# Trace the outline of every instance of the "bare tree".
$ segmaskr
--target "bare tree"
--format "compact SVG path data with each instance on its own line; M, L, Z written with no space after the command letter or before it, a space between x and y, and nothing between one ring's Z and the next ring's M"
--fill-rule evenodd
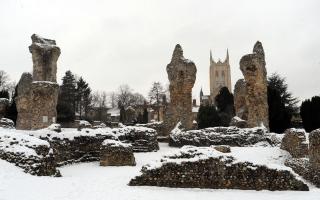
M135 93L131 95L133 95L132 105L143 105L146 101L145 97L141 94L139 93Z
M1 70L0 71L0 90L8 90L8 86L9 82L10 78L9 80L9 76L5 71Z
M121 107L125 108L131 105L133 101L132 89L127 85L125 84L126 85L121 85L118 90L117 97L118 107L121 108Z
M148 95L149 97L150 103L156 105L157 111L157 115L159 121L160 115L160 105L164 95L165 95L165 89L164 91L163 87L160 82L153 82L153 83Z
M109 98L109 103L112 109L113 108L117 107L117 94L114 92L110 92L108 96Z
M91 95L92 101L92 106L96 107L97 108L98 116L98 120L102 120L103 112L105 112L105 111L107 107L107 93L103 91L103 92L96 91Z
M107 96L106 92L102 91L104 92L95 91L92 95L92 103L94 107L105 108L107 107Z

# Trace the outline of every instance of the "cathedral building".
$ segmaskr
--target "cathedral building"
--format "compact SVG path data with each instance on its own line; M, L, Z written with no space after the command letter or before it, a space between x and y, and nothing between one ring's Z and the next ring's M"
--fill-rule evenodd
M219 59L216 63L214 60L212 56L212 52L210 50L210 65L209 69L210 87L210 95L204 95L202 90L201 88L200 96L200 100L201 104L214 104L214 100L219 91L222 87L227 87L231 93L231 73L229 61L229 54L227 49L227 54L225 59L223 62Z

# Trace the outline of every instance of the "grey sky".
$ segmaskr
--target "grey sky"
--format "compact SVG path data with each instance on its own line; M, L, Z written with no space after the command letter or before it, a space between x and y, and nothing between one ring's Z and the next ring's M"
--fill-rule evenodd
M18 81L22 72L32 70L32 62L28 47L31 43L30 36L35 33L51 39L55 39L62 52L58 64L58 79L60 80L65 71L69 69L75 73L84 77L89 83L93 90L114 91L122 84L129 84L135 91L146 95L153 81L167 82L166 66L170 61L172 52L176 43L180 43L183 48L185 57L194 61L198 70L196 83L192 94L197 98L202 85L205 93L209 93L209 50L212 49L215 60L225 58L226 48L229 48L232 77L232 85L242 76L238 64L242 55L250 53L256 40L260 40L263 44L266 55L268 73L277 72L286 77L290 89L294 94L302 99L320 94L319 76L320 72L320 1L314 0L267 0L263 1L253 0L216 1L212 0L116 0L112 1L48 0L0 0L0 69L7 71L13 80Z

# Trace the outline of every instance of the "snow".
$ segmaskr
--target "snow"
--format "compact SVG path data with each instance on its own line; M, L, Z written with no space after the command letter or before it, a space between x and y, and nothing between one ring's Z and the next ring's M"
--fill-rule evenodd
M10 101L6 98L0 98L0 103L4 103L8 104L9 102Z
M79 125L87 126L91 126L91 125L88 121L84 120L79 120Z
M17 154L24 154L29 157L30 156L39 156L33 148L34 148L41 145L49 147L50 146L48 142L37 138L29 136L29 135L18 132L13 129L8 129L0 128L0 150L7 152L11 152Z
M103 146L107 145L105 146L120 147L132 147L132 145L127 143L124 143L120 141L108 139L107 139L103 141L102 144Z
M33 81L33 83L38 84L45 84L58 85L56 82L46 81Z
M120 109L116 108L112 108L108 110L107 113L111 115L109 116L115 117L120 116Z
M26 134L26 133L32 136L34 136L38 138L48 138L49 140L53 140L51 139L56 138L61 140L66 139L70 140L74 140L75 137L86 136L90 136L105 135L109 135L114 136L114 133L112 133L112 129L111 128L107 128L87 129L85 128L80 131L76 130L78 129L70 128L62 128L62 132L59 133L51 130L50 128L45 128L47 129L42 129L34 131L19 131Z
M246 121L237 116L236 116L232 118L235 120L241 122Z
M137 166L133 167L128 166L120 167L100 167L99 162L83 163L66 166L59 168L63 176L62 178L48 177L40 177L34 176L24 173L22 169L16 167L12 164L0 159L0 200L7 200L21 199L28 200L89 200L99 200L103 199L114 200L174 200L181 199L185 200L204 199L235 200L290 200L294 199L301 200L318 200L320 195L320 189L310 187L310 192L290 191L255 191L202 189L190 188L173 188L142 186L127 186L130 179L139 174L142 165L149 163L152 160L158 160L165 154L178 150L161 143L160 146L160 151L149 153L135 153ZM262 147L253 148L249 147L235 147L231 149L238 158L254 159L258 162L269 162L281 164L282 160L277 158L284 152L274 147L269 147L265 149Z

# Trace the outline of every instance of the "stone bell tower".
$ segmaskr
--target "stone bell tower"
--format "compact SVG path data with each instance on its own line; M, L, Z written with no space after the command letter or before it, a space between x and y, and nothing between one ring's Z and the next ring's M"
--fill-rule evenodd
M210 50L210 73L209 71L210 77L210 97L213 103L214 99L219 92L219 90L223 87L227 87L231 93L231 74L229 60L229 53L227 49L227 54L225 59L222 63L219 59L216 63L213 59L212 57L212 53Z

